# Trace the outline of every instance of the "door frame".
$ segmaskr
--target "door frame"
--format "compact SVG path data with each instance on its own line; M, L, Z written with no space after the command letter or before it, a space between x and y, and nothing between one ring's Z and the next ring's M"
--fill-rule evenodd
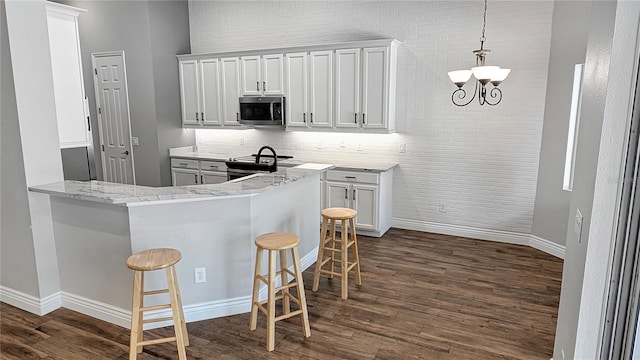
M133 185L136 185L135 166L133 146L131 136L131 121L128 84L125 53L124 51L109 51L107 52L95 52L91 53L92 68L95 70L92 73L94 82L94 86L96 109L96 113L98 121L98 130L100 145L100 149L102 165L103 179L105 178L106 170L106 162L104 148L104 142L102 130L102 114L98 112L98 108L101 108L100 98L98 88L98 80L96 70L96 59L102 57L120 56L123 62L124 78L124 85L127 98L126 108L127 116L127 124L129 131L129 147L131 150L131 172Z

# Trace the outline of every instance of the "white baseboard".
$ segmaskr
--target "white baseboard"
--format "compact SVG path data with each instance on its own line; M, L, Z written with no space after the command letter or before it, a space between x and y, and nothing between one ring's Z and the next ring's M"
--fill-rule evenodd
M62 307L114 324L127 328L130 328L131 316L131 310L119 308L105 303L66 292L62 292Z
M392 227L456 236L466 237L483 240L487 240L514 244L530 246L554 256L564 259L565 251L565 247L557 244L553 242L531 234L526 234L506 231L478 228L458 225L454 225L398 218L392 218Z
M61 307L61 299L60 292L51 295L41 299L23 292L6 287L0 285L0 301L1 301L31 313L42 316Z

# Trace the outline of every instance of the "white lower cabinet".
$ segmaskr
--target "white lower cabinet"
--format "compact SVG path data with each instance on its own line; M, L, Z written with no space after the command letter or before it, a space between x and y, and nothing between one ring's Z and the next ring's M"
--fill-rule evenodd
M355 209L358 213L355 220L357 232L367 235L381 236L389 229L391 220L391 205L392 170L380 173L374 173L366 171L354 171L328 170L326 174L325 189L325 207L345 207Z
M222 183L227 181L226 166L224 162L218 161L202 161L189 159L171 158L172 184L174 186L212 184Z

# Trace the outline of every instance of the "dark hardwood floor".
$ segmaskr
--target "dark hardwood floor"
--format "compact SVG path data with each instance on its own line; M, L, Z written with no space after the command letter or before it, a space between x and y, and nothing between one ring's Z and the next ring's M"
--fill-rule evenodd
M276 323L276 348L271 354L265 350L265 318L260 314L256 332L248 331L249 313L187 324L191 344L187 349L188 359L549 359L552 354L561 282L562 260L528 247L397 229L391 229L382 239L359 237L362 275L362 287L356 287L351 273L348 301L340 300L340 280L321 279L319 292L312 293L313 267L304 272L304 277L312 336L303 339L299 316ZM3 303L0 307L0 359L128 359L129 330L61 308L41 318ZM147 346L138 359L177 359L175 344ZM146 338L162 337L172 332L172 327L144 332Z

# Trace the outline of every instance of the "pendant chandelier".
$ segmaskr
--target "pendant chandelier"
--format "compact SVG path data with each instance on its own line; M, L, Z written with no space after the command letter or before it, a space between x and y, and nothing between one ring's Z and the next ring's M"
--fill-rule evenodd
M458 106L464 106L468 105L474 100L477 94L480 105L487 104L493 106L498 104L502 99L502 93L498 86L509 74L512 69L504 69L497 66L489 66L485 65L485 57L491 51L484 48L486 23L487 5L487 0L484 0L484 10L482 34L480 38L480 49L472 51L476 57L476 66L468 70L460 70L448 72L449 77L454 84L459 87L452 93L452 102ZM473 96L467 100L467 93L462 87L468 82L472 75L476 80ZM488 92L487 89L490 82L493 86Z

